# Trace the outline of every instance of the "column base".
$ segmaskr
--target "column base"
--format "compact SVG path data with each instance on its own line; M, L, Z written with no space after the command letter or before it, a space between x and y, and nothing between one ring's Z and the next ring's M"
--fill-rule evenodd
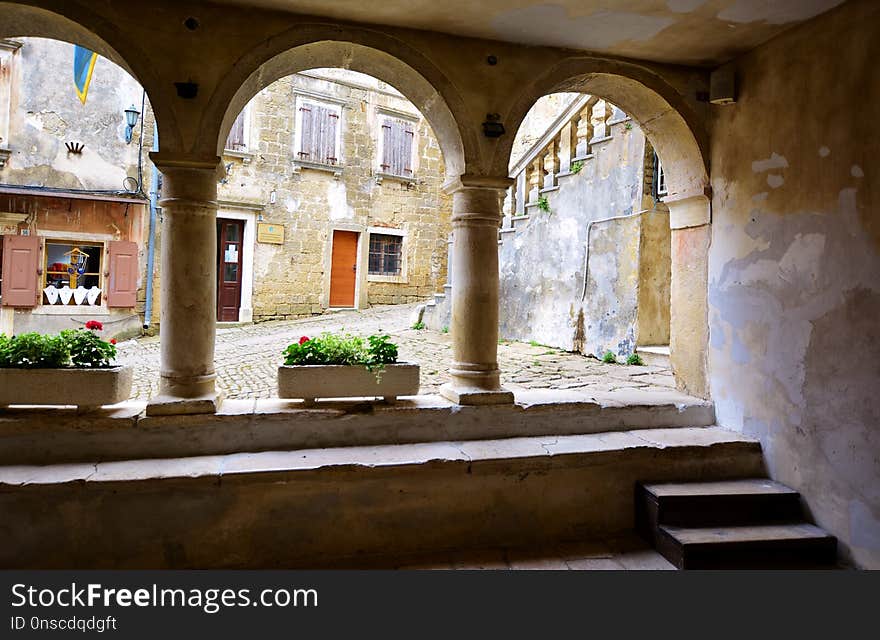
M450 401L460 405L487 405L510 404L514 404L514 396L513 392L500 388L496 390L489 390L470 387L457 387L450 383L442 385L439 391L440 395Z
M146 408L146 416L185 415L210 414L217 413L225 396L223 390L199 396L186 398L169 395L159 395L150 399Z

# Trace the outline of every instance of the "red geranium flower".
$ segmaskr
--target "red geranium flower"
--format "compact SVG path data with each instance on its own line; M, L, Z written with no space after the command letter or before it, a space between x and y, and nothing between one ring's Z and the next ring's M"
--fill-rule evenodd
M305 336L302 336L299 340L299 344L301 345L309 341L309 338Z
M95 330L99 331L103 330L103 325L101 322L94 320L90 320L85 323L85 328L91 330Z
M113 345L117 344L117 340L115 339L110 339L109 343Z

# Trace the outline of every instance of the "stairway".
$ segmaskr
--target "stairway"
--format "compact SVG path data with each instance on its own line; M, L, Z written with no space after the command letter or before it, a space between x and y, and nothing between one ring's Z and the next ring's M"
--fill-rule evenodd
M670 366L670 350L669 345L655 345L651 346L639 346L635 349L635 353L639 355L642 361L646 365L650 365L668 367Z
M833 568L836 558L836 539L805 520L798 492L772 480L757 478L714 482L639 484L636 490L636 527L640 534L674 565L681 569L812 568Z

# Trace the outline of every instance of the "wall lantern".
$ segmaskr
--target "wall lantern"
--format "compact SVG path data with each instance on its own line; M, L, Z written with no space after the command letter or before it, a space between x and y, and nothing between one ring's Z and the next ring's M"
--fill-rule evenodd
M126 143L130 143L132 139L134 127L137 125L140 113L134 105L124 110L127 125L125 133L125 137Z
M495 138L502 136L505 132L504 124L500 121L500 115L496 113L492 114L486 114L486 120L482 124L483 132L486 137Z

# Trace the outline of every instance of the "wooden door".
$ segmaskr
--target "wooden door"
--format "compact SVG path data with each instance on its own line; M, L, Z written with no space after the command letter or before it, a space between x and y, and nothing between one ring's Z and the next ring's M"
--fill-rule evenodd
M357 259L358 233L347 231L334 231L332 243L331 274L329 307L351 308L355 306L355 296L357 273Z
M218 218L217 224L218 240L218 265L217 320L223 322L238 322L241 302L242 276L242 264L244 221Z

